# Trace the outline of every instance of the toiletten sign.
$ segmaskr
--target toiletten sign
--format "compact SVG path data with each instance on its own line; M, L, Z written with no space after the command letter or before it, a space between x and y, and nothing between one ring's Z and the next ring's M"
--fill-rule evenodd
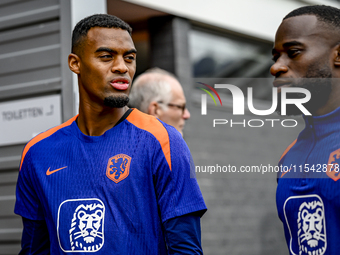
M50 128L61 124L61 108L60 103L61 99L61 95L49 95L51 96L46 96L27 99L11 101L0 103L0 146L5 145L18 144L27 142L36 135Z

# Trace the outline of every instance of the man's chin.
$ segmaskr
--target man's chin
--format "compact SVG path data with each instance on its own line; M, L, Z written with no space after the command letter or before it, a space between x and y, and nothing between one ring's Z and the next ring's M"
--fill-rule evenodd
M179 131L183 138L183 130L184 126L177 128L178 132Z
M328 69L324 72L320 71L313 73L313 77L310 73L306 78L304 78L297 80L289 85L289 87L296 88L303 88L309 90L311 97L309 101L301 105L306 109L313 115L322 107L326 104L329 99L332 89L332 85L331 74ZM294 104L286 104L286 115L290 116L294 116L301 115L302 111ZM296 102L306 97L303 93L287 93L286 95L287 99L296 99ZM276 112L282 115L281 102L281 93L278 93L278 103Z
M129 101L129 97L126 95L118 95L116 96L110 96L105 98L104 101L104 105L111 108L121 108L126 107Z
M275 112L280 115L283 116L297 116L302 114L301 110L294 104L287 104L285 105L286 111L285 115L282 114L282 110L281 106L282 102L281 93L281 89L278 95L277 107L275 111ZM291 94L287 94L287 99L294 99L298 100L304 97L304 95L299 93L289 93ZM304 104L304 108L305 106L307 104Z

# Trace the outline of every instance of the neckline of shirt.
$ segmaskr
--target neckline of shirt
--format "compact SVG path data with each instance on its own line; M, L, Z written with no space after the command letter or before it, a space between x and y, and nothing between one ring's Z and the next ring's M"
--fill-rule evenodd
M80 140L91 143L96 142L98 142L106 138L106 137L110 132L114 132L119 125L128 117L133 110L133 109L129 108L124 114L115 125L115 126L108 130L102 135L98 136L89 136L83 133L79 128L75 119L71 126L74 131L74 133Z

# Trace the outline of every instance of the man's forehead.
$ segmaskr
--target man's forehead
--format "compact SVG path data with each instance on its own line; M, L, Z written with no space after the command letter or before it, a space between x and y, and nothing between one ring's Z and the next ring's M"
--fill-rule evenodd
M132 48L134 45L131 37L128 31L118 28L111 28L97 27L93 27L88 31L86 40L87 39L88 43L93 45L98 45L113 42L111 43L116 43L121 44L119 43L130 44Z
M279 27L276 34L275 40L276 42L281 41L297 40L300 39L321 35L322 31L320 22L315 15L302 15L288 18L284 20Z
M181 85L175 78L171 77L170 76L171 80L171 87L172 95L173 99L176 99L185 101L185 98L183 89Z

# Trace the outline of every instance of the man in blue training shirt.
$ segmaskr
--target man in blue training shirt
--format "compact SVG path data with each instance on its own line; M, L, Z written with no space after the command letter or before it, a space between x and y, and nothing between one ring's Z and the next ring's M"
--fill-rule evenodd
M79 115L60 125L36 136L25 146L22 156L17 186L15 213L22 216L24 225L21 254L85 254L89 252L97 254L202 254L200 235L200 218L207 210L196 180L190 176L190 171L193 167L189 150L181 136L177 130L153 117L127 107L129 91L136 68L136 51L131 36L131 27L115 16L103 14L97 14L81 20L74 29L72 36L72 51L68 59L70 70L77 74L80 98Z
M271 68L271 73L275 78L274 85L280 91L282 87L301 87L307 89L311 92L311 100L304 105L313 116L303 116L306 123L306 127L286 150L280 160L279 164L289 170L279 174L276 199L279 217L283 223L286 240L290 254L309 255L315 254L322 255L338 254L340 249L340 243L337 239L340 235L340 177L339 173L340 153L340 89L339 85L340 71L340 10L329 6L306 6L293 11L286 16L277 30L273 52L274 63ZM287 114L298 114L297 109L288 109Z

